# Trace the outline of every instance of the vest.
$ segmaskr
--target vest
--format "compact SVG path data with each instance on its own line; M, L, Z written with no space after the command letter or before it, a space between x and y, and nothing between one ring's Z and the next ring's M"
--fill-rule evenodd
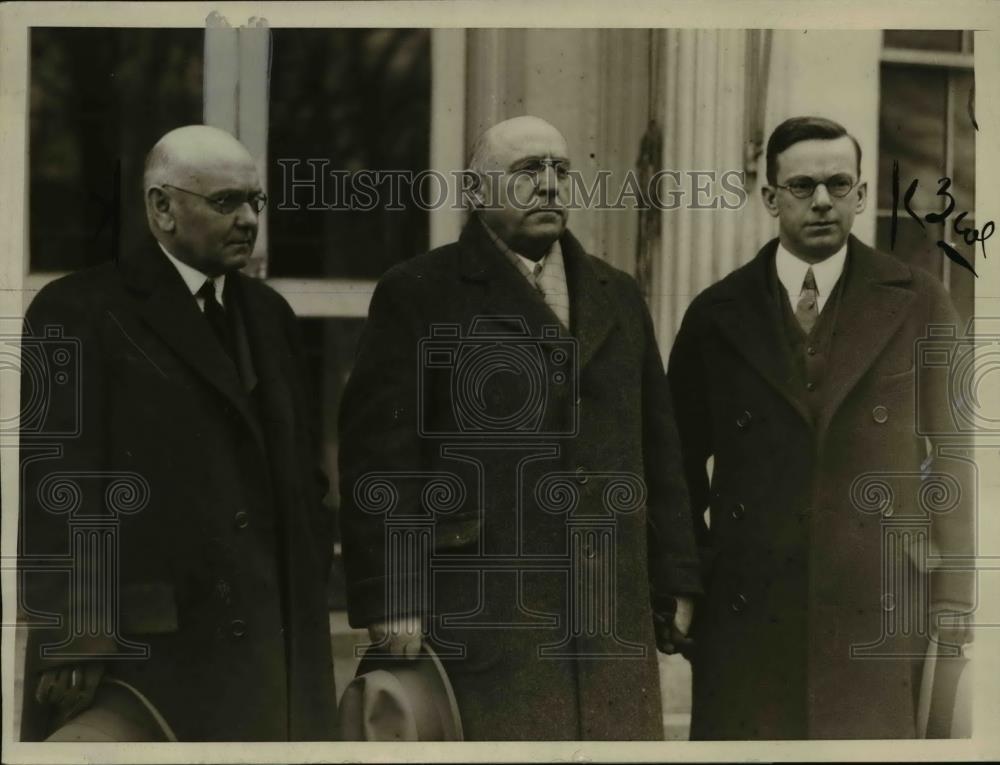
M836 326L845 282L848 277L849 257L843 271L810 333L804 331L796 317L787 292L778 278L774 260L770 263L770 280L772 297L777 301L782 331L790 362L789 387L803 404L810 415L812 423L816 423L828 394L826 383L828 362L833 345L837 340Z

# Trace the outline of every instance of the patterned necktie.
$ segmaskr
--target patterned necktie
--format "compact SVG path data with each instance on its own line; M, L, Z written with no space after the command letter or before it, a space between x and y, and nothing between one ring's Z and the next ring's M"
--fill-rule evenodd
M213 279L207 279L196 295L204 299L204 315L224 350L231 360L235 358L233 342L225 311L217 300L215 283Z
M543 264L536 263L532 271L536 287L542 295L546 303L560 321L564 328L569 329L570 323L570 306L564 268L559 260L550 253Z
M818 298L818 291L813 271L811 266L807 271L798 300L795 312L796 319L806 334L810 334L819 317Z

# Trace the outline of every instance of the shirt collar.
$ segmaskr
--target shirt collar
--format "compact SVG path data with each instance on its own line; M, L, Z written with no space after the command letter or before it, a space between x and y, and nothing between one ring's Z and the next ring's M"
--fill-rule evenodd
M158 242L161 250L176 269L192 295L196 294L210 277L191 266L179 260L166 249L163 244ZM224 291L226 274L214 278L217 299L222 302Z
M491 227L480 217L480 222L495 245L515 266L525 276L533 280L541 271L547 259L555 253L561 253L561 246L558 239L554 241L548 252L536 261L522 255L509 247Z
M800 295L805 277L809 268L812 268L819 297L824 299L830 295L843 271L846 260L847 248L846 242L837 252L824 260L814 264L807 263L790 252L779 242L775 261L777 276L792 301Z

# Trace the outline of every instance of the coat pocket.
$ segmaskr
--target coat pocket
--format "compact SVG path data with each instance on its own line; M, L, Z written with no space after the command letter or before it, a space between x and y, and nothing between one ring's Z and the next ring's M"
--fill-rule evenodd
M120 594L120 629L125 634L166 634L178 632L179 624L175 591L173 585L163 582L141 582L128 584L122 587Z

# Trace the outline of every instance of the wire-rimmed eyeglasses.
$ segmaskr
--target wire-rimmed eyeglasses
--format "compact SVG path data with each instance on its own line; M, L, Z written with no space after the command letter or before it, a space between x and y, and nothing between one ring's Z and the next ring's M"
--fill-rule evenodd
M776 188L786 189L795 197L801 199L807 199L812 197L817 187L822 184L830 195L836 198L844 198L859 182L846 174L837 174L823 180L819 180L806 176L797 176L790 179L786 185L774 184Z
M234 191L208 196L169 184L160 184L166 188L170 188L203 199L217 212L224 215L233 213L245 203L249 203L252 209L259 214L266 207L268 199L266 194L262 192L238 192Z

